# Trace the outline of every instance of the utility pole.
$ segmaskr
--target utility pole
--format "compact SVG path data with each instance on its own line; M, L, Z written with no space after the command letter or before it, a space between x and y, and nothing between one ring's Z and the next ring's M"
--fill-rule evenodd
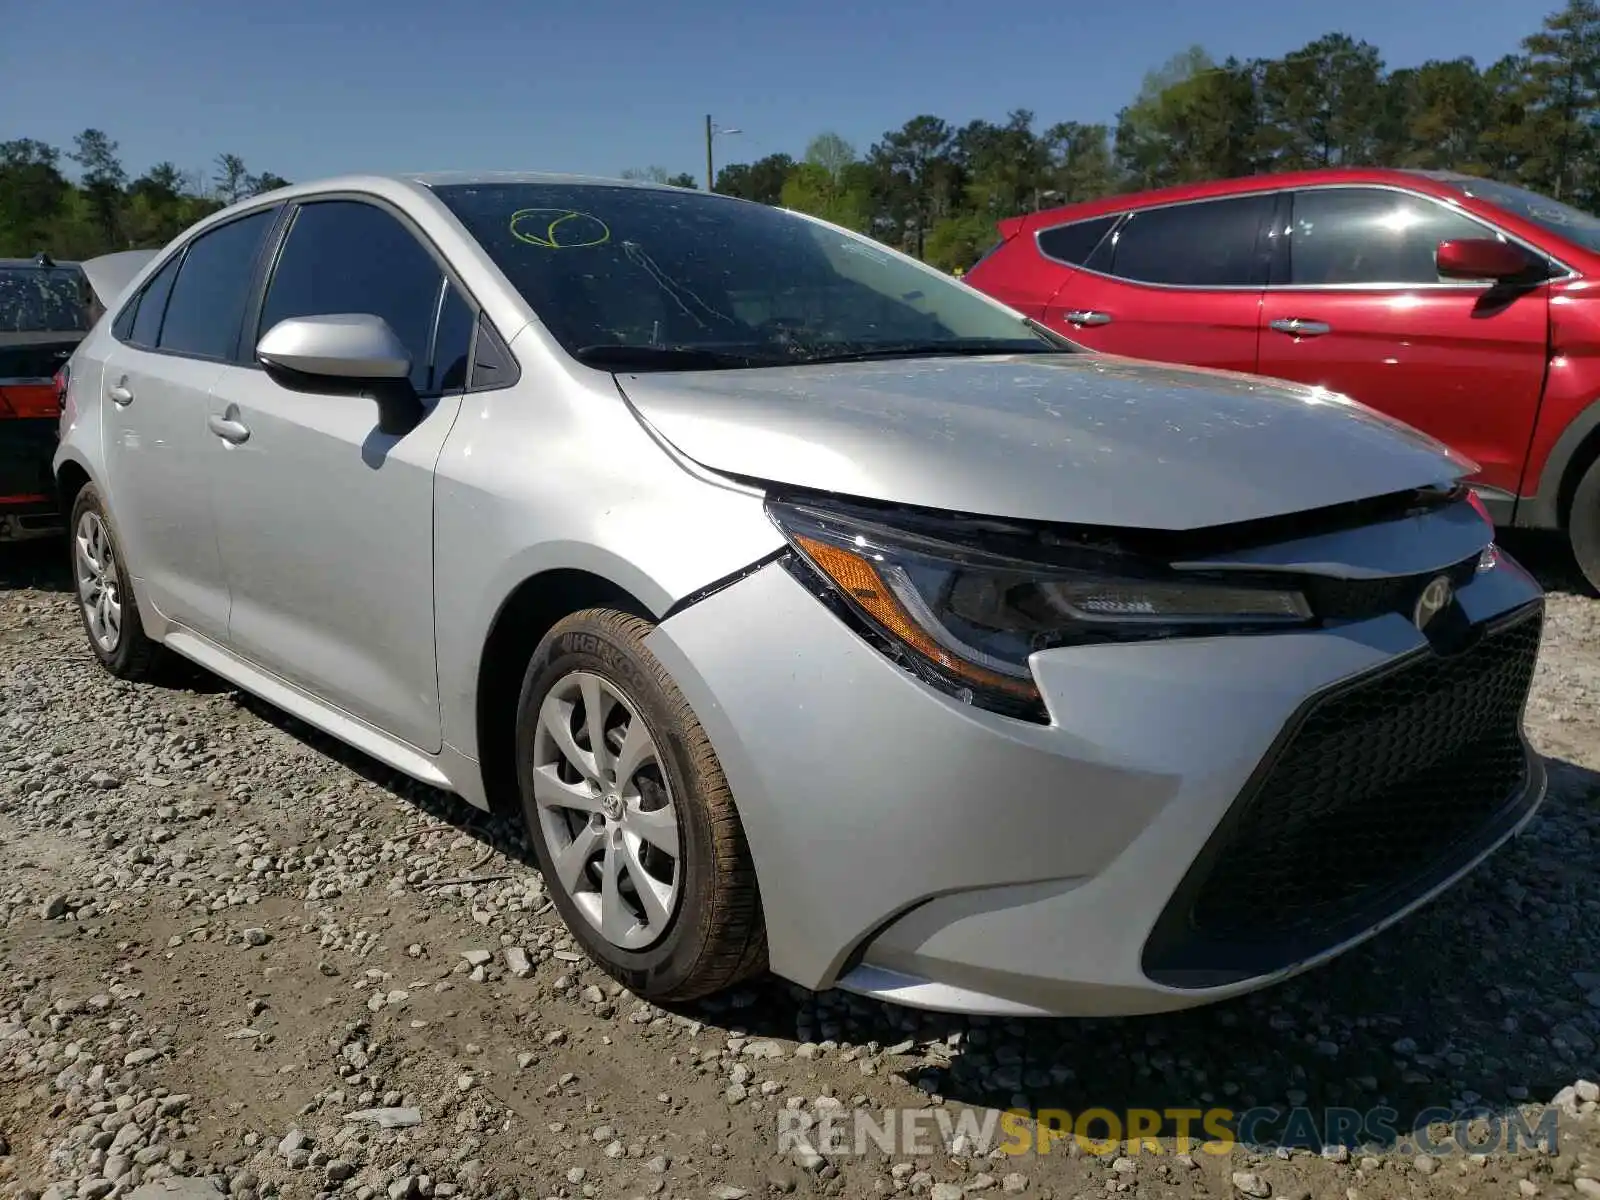
M714 125L711 113L705 115L705 143L706 165L705 189L709 192L714 191L713 139L717 134L726 135L739 134L742 130L735 128L722 128Z
M705 143L706 165L705 189L709 192L714 190L713 156L713 125L712 116L708 113L705 117Z

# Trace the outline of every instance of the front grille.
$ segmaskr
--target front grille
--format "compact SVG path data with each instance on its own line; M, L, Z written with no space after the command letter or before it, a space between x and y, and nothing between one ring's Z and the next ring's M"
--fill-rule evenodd
M1470 648L1448 657L1429 652L1315 699L1299 714L1180 886L1145 950L1146 972L1181 986L1199 986L1271 971L1329 948L1398 908L1469 859L1518 817L1527 789L1529 764L1521 735L1521 719L1541 638L1541 605L1480 637Z

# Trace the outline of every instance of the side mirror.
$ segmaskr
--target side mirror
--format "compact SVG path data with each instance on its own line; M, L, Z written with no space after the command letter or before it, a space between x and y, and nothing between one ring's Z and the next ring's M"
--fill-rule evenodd
M410 355L390 326L380 317L368 314L332 314L288 319L278 322L261 337L256 350L258 360L267 368L349 382L404 379L410 376Z
M1501 281L1507 281L1527 276L1537 265L1533 257L1516 245L1492 237L1447 240L1440 242L1436 251L1436 266L1440 274L1451 278Z
M385 320L373 314L330 314L284 319L263 334L256 347L256 359L284 386L303 391L341 390L369 393L378 405L380 432L400 436L414 428L423 414L422 405L410 383L411 359L408 350Z

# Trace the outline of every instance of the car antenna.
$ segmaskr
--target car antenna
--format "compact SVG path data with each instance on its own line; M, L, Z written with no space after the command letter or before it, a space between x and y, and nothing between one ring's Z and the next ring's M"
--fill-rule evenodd
M55 266L55 262L46 251L41 250L36 256L36 261L40 267L50 268Z

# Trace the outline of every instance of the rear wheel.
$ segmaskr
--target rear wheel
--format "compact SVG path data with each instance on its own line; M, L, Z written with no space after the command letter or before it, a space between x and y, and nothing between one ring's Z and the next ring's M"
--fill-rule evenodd
M563 620L542 640L527 670L517 713L516 746L520 797L532 842L553 901L569 928L595 962L634 993L656 1002L684 1001L723 989L766 969L765 931L753 862L726 780L702 727L667 672L642 643L652 627L638 617L610 610L588 610Z
M145 635L128 574L104 506L93 484L79 490L70 515L72 570L81 620L92 651L111 675L138 682L149 678L160 663L161 647Z
M1591 588L1600 591L1600 458L1588 467L1575 490L1568 516L1568 537L1579 567Z

